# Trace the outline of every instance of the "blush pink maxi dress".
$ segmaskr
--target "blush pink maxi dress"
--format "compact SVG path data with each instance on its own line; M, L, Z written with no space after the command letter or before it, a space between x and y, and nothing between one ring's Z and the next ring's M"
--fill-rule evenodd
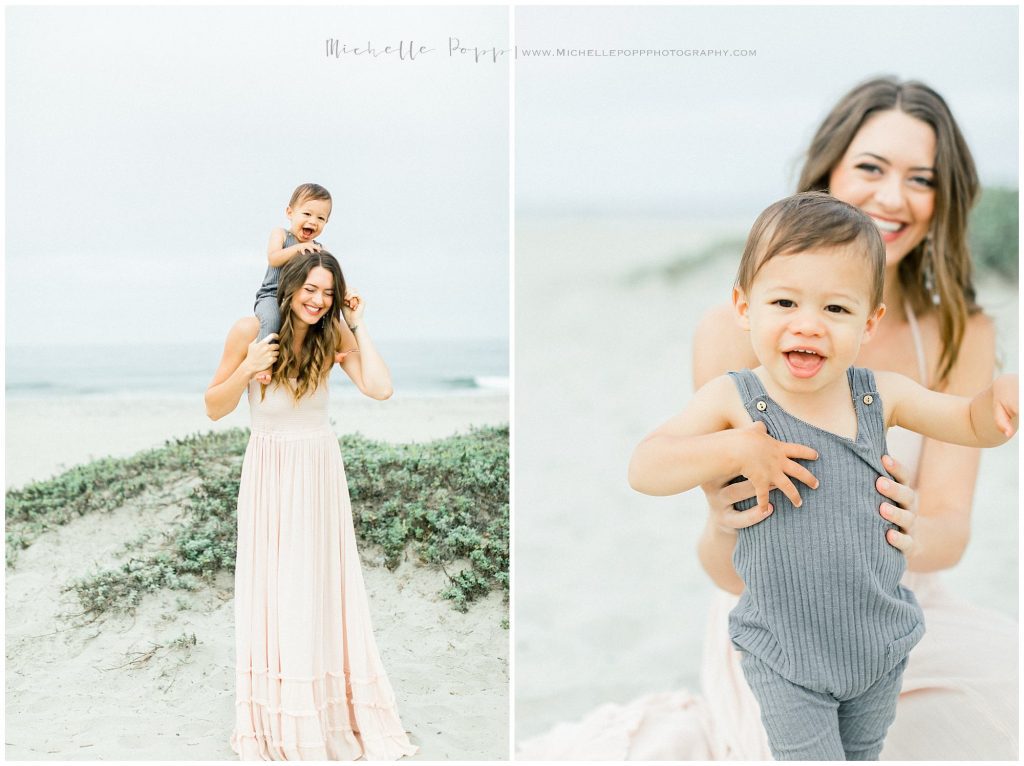
M1018 760L1018 623L994 611L975 606L948 591L937 574L907 573L901 582L914 592L925 614L926 634L910 654L893 723L880 758L884 760ZM700 674L702 694L682 690L645 695L626 704L604 704L578 722L560 724L545 734L522 743L516 757L521 760L772 760L757 705L740 668L740 653L733 649L728 634L728 615L739 597L716 589L708 618ZM890 451L916 479L923 439L917 434L894 427L886 434ZM917 321L907 306L915 342L921 381L927 380L927 366Z
M375 644L353 526L349 494L338 441L329 424L327 381L296 404L285 387L268 387L264 401L260 401L260 386L253 381L247 389L253 426L242 469L238 501L238 538L235 577L236 673L235 723L230 746L244 760L393 760L416 753L398 717L395 698Z

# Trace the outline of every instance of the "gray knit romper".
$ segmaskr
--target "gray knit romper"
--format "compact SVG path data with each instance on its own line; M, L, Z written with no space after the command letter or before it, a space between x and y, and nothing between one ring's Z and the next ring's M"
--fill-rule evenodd
M797 483L804 504L797 509L779 489L769 492L775 512L758 524L739 530L733 562L746 587L728 620L733 646L744 653L742 668L761 708L772 751L777 759L876 759L893 716L906 656L924 634L923 614L912 593L899 583L905 569L905 556L885 540L885 531L896 527L879 516L879 505L887 499L874 489L876 478L887 475L880 458L887 452L882 404L870 370L850 367L846 373L858 421L855 441L818 428L787 413L768 396L758 377L749 370L730 372L750 418L764 422L769 435L780 441L801 443L818 451L817 461L800 461L821 481L818 490ZM755 506L755 498L736 504L737 511Z
M263 282L257 292L254 308L254 312L259 320L261 326L256 340L261 340L270 333L277 333L280 328L280 309L277 299L277 292L280 274L282 267L268 266ZM297 244L298 240L291 231L287 231L283 246L285 248Z

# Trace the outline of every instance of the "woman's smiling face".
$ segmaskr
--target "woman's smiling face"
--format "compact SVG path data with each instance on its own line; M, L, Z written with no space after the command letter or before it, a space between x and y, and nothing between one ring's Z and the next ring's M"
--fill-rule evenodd
M886 267L893 267L925 238L932 220L935 204L935 174L936 136L930 125L899 110L886 110L872 115L865 121L830 175L829 192L837 198L858 207L873 219L881 232L886 248Z
M314 266L308 273L302 286L294 293L291 303L291 310L294 315L308 325L315 324L328 312L333 304L334 290L334 278L329 270L320 266Z

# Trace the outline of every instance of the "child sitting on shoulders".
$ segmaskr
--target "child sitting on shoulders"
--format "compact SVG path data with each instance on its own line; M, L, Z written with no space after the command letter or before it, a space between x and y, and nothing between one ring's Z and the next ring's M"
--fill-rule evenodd
M280 309L277 298L277 290L281 268L296 255L308 252L320 252L322 247L314 238L322 232L328 221L332 208L331 194L319 184L305 183L295 188L285 212L290 224L288 229L276 228L271 231L267 252L268 267L262 284L257 291L254 312L261 323L256 341L260 341L269 335L276 335L280 328ZM255 376L255 381L267 385L271 379L271 370L263 370ZM344 355L344 351L335 358L339 364Z

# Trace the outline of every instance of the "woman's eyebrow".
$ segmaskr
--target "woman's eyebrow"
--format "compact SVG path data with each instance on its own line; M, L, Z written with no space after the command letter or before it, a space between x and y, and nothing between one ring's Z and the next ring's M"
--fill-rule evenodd
M886 158L880 155L875 154L870 152L863 152L856 156L859 157L864 157L864 156L873 158L886 164L891 164L891 162Z

